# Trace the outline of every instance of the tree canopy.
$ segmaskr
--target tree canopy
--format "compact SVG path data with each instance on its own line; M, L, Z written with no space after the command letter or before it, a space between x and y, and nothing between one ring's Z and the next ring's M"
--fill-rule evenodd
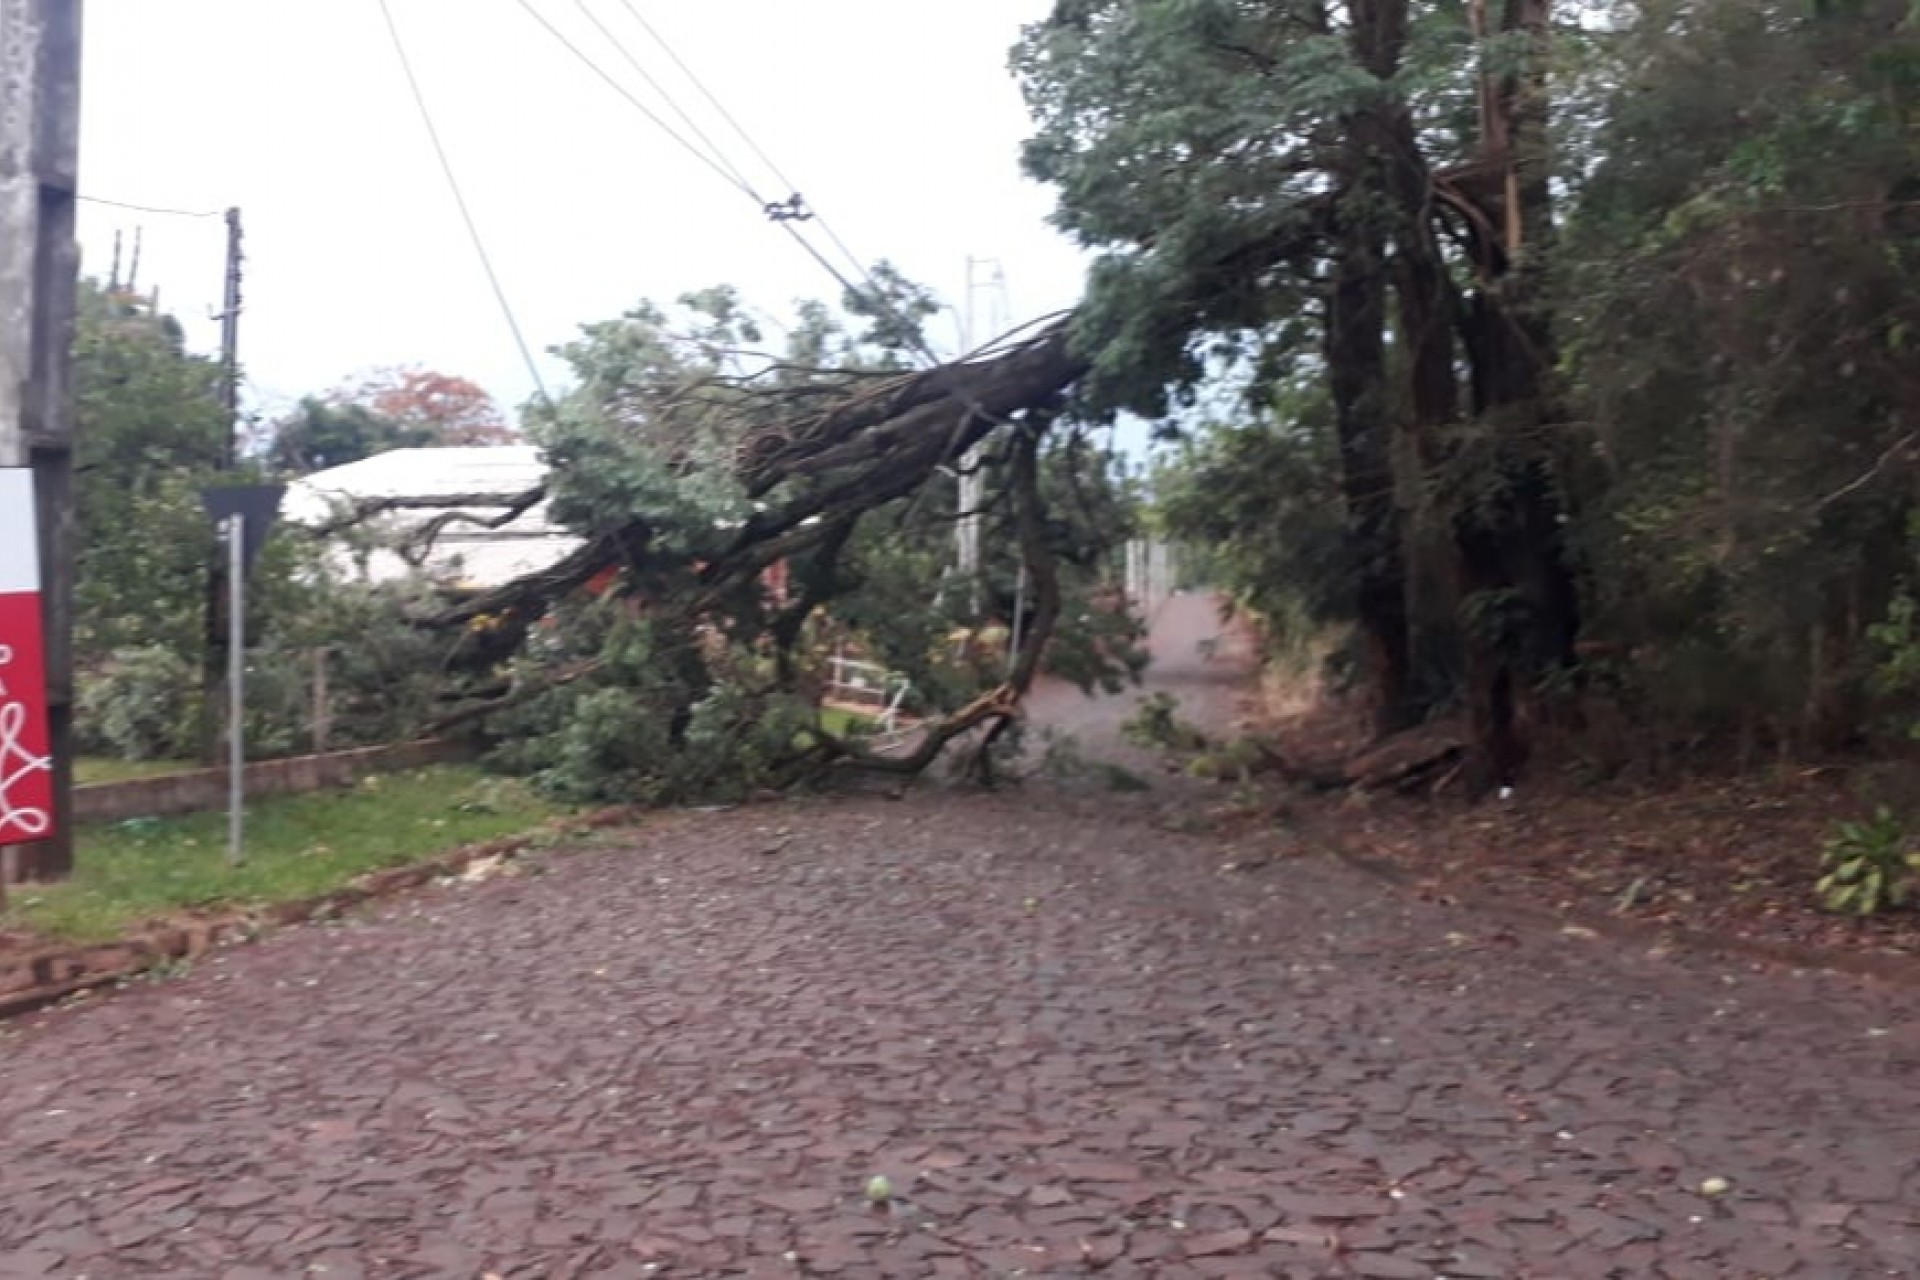
M1601 689L1650 733L1688 738L1721 729L1787 744L1863 731L1874 669L1888 659L1874 630L1912 570L1914 324L1920 27L1903 1L1807 5L1792 0L1489 5L1402 0L1246 5L1226 0L1061 0L1013 53L1036 122L1025 165L1059 192L1058 224L1100 254L1074 334L1092 369L1080 392L1091 408L1162 413L1233 388L1241 407L1211 418L1162 486L1173 527L1221 547L1239 587L1267 608L1350 622L1380 732L1458 708L1472 724L1478 787L1512 776L1526 758L1526 728L1583 714Z
M348 464L392 449L431 446L471 446L509 443L519 438L491 397L471 380L414 367L383 369L327 394L303 397L293 410L268 426L266 458L274 470L298 475Z
M1915 513L1919 467L1920 27L1907 0L1349 0L1060 0L1011 53L1034 123L1023 164L1059 195L1055 222L1095 256L1083 305L956 362L929 368L920 328L938 301L886 263L838 307L808 302L785 341L771 344L740 295L722 286L590 324L559 351L573 375L560 395L525 408L520 426L552 464L548 481L510 506L540 503L582 541L561 563L500 589L415 610L423 629L458 638L446 722L485 721L523 765L578 793L679 793L715 782L716 760L750 760L726 784L750 787L835 758L913 769L972 728L999 735L1043 661L1093 682L1121 677L1133 657L1124 613L1097 607L1113 544L1135 526L1135 493L1095 428L1132 412L1179 441L1150 480L1160 526L1206 546L1223 580L1271 623L1343 631L1342 667L1366 696L1376 736L1447 716L1469 728L1471 791L1513 780L1539 736L1613 717L1654 742L1792 746L1861 740L1915 693ZM404 368L300 405L275 431L270 461L297 473L404 444L498 442L507 425L470 382ZM138 338L110 356L153 377L156 406L105 407L98 467L146 449L197 451L219 436L202 396L214 371L182 353L162 321L101 294L84 314ZM910 676L932 728L905 758L882 762L808 720L823 652L845 645ZM994 673L954 659L976 595L994 612L1031 608L1029 643ZM950 546L954 523L975 513L997 533L981 584L958 581ZM960 512L958 472L979 466L983 509ZM137 484L88 502L144 501Z

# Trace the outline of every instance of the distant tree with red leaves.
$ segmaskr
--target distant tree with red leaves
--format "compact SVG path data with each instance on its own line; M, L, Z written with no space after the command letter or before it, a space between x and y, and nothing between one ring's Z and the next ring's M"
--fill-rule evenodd
M496 445L516 442L520 437L491 396L472 380L416 367L395 367L379 370L330 397L335 403L357 405L436 445Z

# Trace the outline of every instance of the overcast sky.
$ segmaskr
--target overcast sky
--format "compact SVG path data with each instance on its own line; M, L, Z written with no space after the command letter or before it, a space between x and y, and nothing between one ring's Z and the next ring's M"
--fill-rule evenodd
M512 407L532 388L438 168L375 0L86 0L81 172L84 195L190 211L243 210L248 258L241 349L254 406L268 412L376 366L411 363L475 379ZM1052 194L1023 180L1016 160L1028 120L1005 60L1023 24L1043 17L1050 0L631 0L863 260L886 257L960 307L969 256L1003 264L1008 318L1015 322L1073 304L1083 275L1083 257L1045 223ZM548 378L561 376L544 349L640 300L727 281L776 314L800 297L837 298L838 286L739 192L685 153L547 34L516 0L389 0L426 97L504 287ZM224 244L222 222L83 205L80 222L87 271L106 274L115 232L144 234L140 276L186 324L196 349L215 348ZM583 2L663 82L769 198L787 194L676 72L619 0L530 0L536 8L643 100L652 92L582 13ZM942 319L929 332L943 351L956 343L954 323ZM1000 301L983 289L976 304L984 314Z

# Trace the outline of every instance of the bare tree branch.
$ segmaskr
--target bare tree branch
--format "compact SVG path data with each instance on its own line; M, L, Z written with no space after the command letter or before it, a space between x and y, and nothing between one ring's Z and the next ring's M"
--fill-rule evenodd
M1866 487L1899 462L1920 462L1920 435L1920 431L1908 433L1884 451L1868 470L1815 504L1812 514L1819 514L1835 503Z

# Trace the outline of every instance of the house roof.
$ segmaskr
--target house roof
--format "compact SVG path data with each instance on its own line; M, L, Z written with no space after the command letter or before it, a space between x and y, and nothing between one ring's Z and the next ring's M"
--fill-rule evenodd
M396 449L290 482L282 507L286 520L310 526L322 525L355 503L397 498L452 503L450 507L386 512L369 523L396 538L451 509L483 519L499 517L506 500L531 490L546 478L547 466L537 445L507 445ZM496 586L554 563L579 545L579 539L550 521L543 501L496 530L457 521L442 530L417 568L390 550L367 556L361 571L369 579L382 582L419 573L471 589Z

